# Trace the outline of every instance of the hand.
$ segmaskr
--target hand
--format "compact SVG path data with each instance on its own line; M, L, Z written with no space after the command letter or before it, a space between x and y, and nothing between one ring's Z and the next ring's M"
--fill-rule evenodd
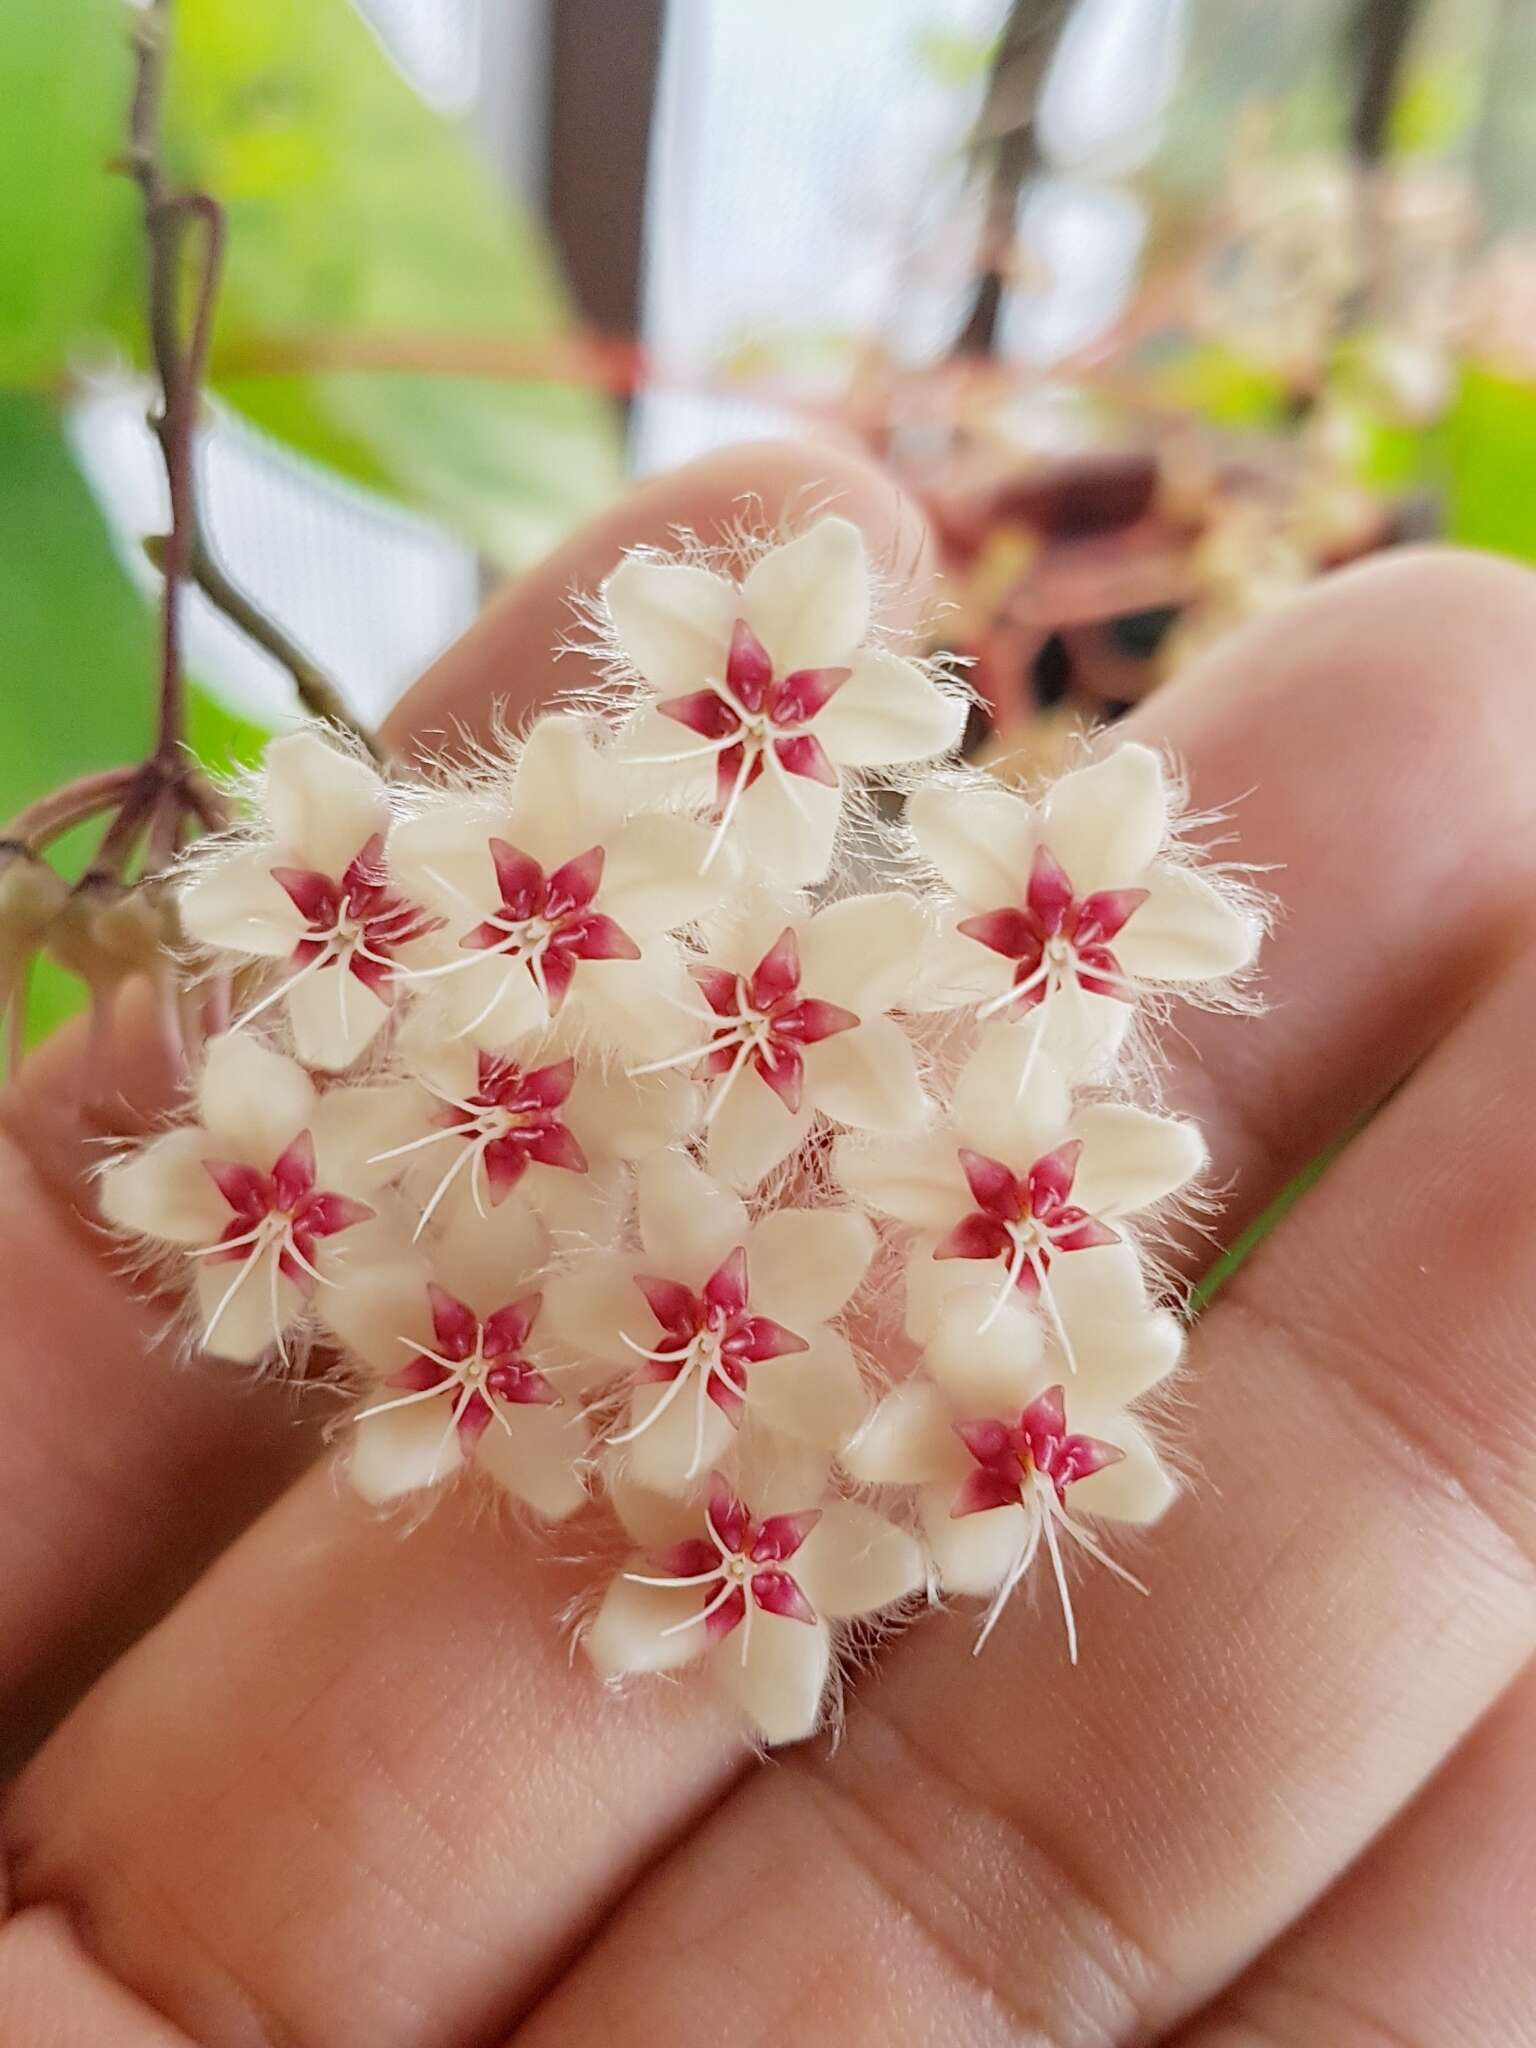
M1200 1017L1176 1045L1175 1103L1202 1118L1229 1191L1227 1242L1330 1140L1377 1113L1199 1321L1189 1376L1193 1485L1137 1558L1150 1601L1097 1574L1079 1592L1084 1664L1069 1669L1052 1615L1020 1604L973 1661L974 1615L928 1617L860 1685L846 1736L757 1766L707 1688L662 1686L612 1701L549 1623L575 1578L458 1494L407 1537L312 1469L232 1544L230 1538L315 1450L287 1392L175 1366L69 1206L58 1126L76 1080L67 1044L34 1062L10 1108L0 1195L0 1720L16 1743L201 1570L179 1605L88 1690L14 1781L3 1814L12 1914L0 1930L0 2041L14 2048L566 2048L1038 2044L1038 2048L1527 2048L1536 2041L1536 1675L1533 1042L1536 885L1536 582L1493 562L1418 552L1340 576L1151 700L1133 723L1188 764L1196 807L1239 799L1237 857L1272 864L1285 917L1267 956L1268 1014L1255 1023ZM710 460L644 491L503 598L407 701L393 739L484 716L497 690L528 703L564 679L547 661L569 582L597 579L624 545L729 517L742 490L778 510L832 499L905 567L922 558L921 523L880 475L828 451L758 450ZM143 1100L154 1069L130 1053L121 1083Z

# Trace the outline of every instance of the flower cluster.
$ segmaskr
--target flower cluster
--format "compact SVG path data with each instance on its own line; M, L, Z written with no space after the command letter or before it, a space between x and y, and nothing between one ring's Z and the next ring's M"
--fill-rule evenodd
M1243 889L1199 866L1174 833L1175 797L1156 754L1131 744L1065 776L1038 804L958 765L964 694L874 636L870 571L857 529L830 517L782 545L755 548L739 582L698 560L626 559L593 609L606 636L596 708L554 710L469 772L385 780L318 729L276 740L240 830L200 847L180 886L183 926L239 991L232 1027L206 1045L192 1117L113 1162L101 1177L103 1211L186 1300L202 1348L239 1362L328 1360L352 1396L345 1469L370 1502L420 1494L470 1467L551 1524L602 1496L630 1546L583 1623L587 1653L610 1679L702 1660L765 1742L798 1739L828 1710L840 1650L935 1591L987 1598L984 1637L1043 1546L1072 1629L1063 1542L1108 1562L1098 1524L1152 1521L1175 1492L1138 1404L1179 1363L1181 1330L1148 1273L1147 1229L1205 1164L1197 1130L1126 1099L1126 1075L1150 1072L1138 1025L1177 996L1222 997L1253 956L1260 923ZM867 801L871 774L906 792L904 812Z

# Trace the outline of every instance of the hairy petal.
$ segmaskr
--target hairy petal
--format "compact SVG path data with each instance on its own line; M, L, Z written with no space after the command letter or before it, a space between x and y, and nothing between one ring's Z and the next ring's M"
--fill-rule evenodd
M1128 1215L1147 1207L1183 1187L1203 1169L1208 1155L1198 1127L1190 1121L1160 1117L1125 1103L1103 1103L1084 1106L1073 1115L1070 1134L1083 1145L1071 1199L1096 1215Z
M369 839L390 829L390 806L382 780L368 764L309 729L274 739L266 748L265 809L277 846L303 857L295 863L338 876Z
M853 1502L830 1503L793 1562L796 1576L815 1609L830 1619L851 1618L889 1608L922 1588L925 1566L920 1548L911 1536L865 1505Z
M870 598L867 556L861 532L850 521L834 516L823 518L796 539L768 551L752 566L741 587L741 610L782 677L798 670L844 664L864 639L869 627Z
M661 695L682 694L722 678L734 622L741 609L740 595L727 580L695 566L629 557L609 576L602 595L621 649L650 686Z
M865 1275L875 1248L875 1231L860 1213L841 1209L777 1210L763 1217L752 1229L749 1252L753 1308L794 1329L825 1321L842 1309Z
M1122 745L1101 760L1063 776L1046 798L1040 836L1069 877L1079 897L1097 890L1139 885L1142 872L1156 857L1167 836L1169 800L1161 760L1152 749L1134 743Z
M830 1665L830 1642L824 1623L809 1623L759 1611L754 1617L749 1639L739 1630L724 1638L711 1653L711 1671L717 1685L736 1703L761 1739L772 1746L796 1742L813 1732L819 1718Z
M936 785L915 791L908 803L907 820L920 852L967 909L986 912L1023 903L1037 834L1036 816L1027 801L981 778L969 785Z
M852 767L876 767L928 760L953 751L963 733L967 706L958 693L943 690L918 666L884 650L865 649L852 658L850 675L816 718L815 733L835 761Z
M1144 872L1140 884L1147 896L1115 940L1114 953L1124 971L1135 978L1175 983L1217 980L1239 972L1253 960L1260 935L1257 922L1232 905L1210 881L1187 869L1158 864Z

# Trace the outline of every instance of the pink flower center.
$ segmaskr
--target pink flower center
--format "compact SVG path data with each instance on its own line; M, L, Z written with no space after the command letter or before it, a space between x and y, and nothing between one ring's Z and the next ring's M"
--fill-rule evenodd
M711 1480L704 1535L679 1543L659 1559L657 1575L625 1574L638 1583L662 1586L689 1585L704 1588L700 1611L663 1632L669 1634L703 1624L712 1641L720 1641L746 1620L749 1632L753 1610L814 1624L817 1613L784 1563L793 1557L822 1516L819 1508L754 1520L748 1507L736 1497L718 1473ZM743 1642L743 1658L748 1646L749 1635Z
M552 1016L562 1007L579 961L639 959L641 950L613 919L594 908L604 869L605 850L597 845L547 874L535 859L500 838L487 842L501 900L499 909L460 939L461 948L474 952L511 955L525 963Z
M504 1408L555 1403L560 1398L545 1376L523 1355L541 1306L541 1295L533 1294L505 1306L483 1320L446 1290L432 1282L428 1289L436 1348L422 1349L386 1384L406 1390L404 1397L364 1410L358 1419L452 1394L451 1430L456 1430L467 1455L493 1420L512 1433Z
M1088 993L1128 1000L1134 995L1109 944L1148 897L1145 889L1098 891L1079 898L1070 879L1044 844L1037 845L1023 904L1004 907L960 921L958 931L1014 963L1013 986L992 1008L1013 1004L1029 1008L1044 1001L1052 989L1073 982Z
M727 821L744 791L755 783L767 767L784 777L803 777L836 789L839 775L818 738L807 729L852 672L840 667L801 669L779 677L769 655L744 618L736 620L723 677L701 691L659 701L657 711L697 734L705 744L696 752L717 755L717 815Z
M957 1424L957 1431L976 1464L957 1494L951 1512L957 1517L1002 1506L1024 1505L1037 1484L1050 1485L1060 1503L1073 1483L1122 1460L1124 1454L1117 1446L1067 1431L1064 1388L1058 1385L1045 1391L1011 1424L992 1419Z
M349 972L383 1001L392 1001L397 956L402 948L440 928L444 921L392 888L385 863L383 834L373 835L337 879L318 871L279 866L270 872L310 926L289 957L294 968L324 968L344 962Z
M444 1132L460 1136L470 1147L450 1171L455 1174L469 1158L471 1175L483 1175L492 1206L500 1204L533 1164L582 1173L589 1171L584 1151L560 1114L575 1081L575 1060L567 1059L536 1069L526 1069L504 1055L481 1051L477 1058L477 1088L470 1096L446 1103L437 1120Z
M959 1159L977 1208L965 1216L933 1251L934 1259L1007 1260L1009 1283L1027 1293L1039 1292L1055 1255L1118 1242L1118 1233L1070 1199L1081 1150L1081 1141L1073 1141L1036 1160L1021 1177L1004 1164L968 1148L959 1148Z

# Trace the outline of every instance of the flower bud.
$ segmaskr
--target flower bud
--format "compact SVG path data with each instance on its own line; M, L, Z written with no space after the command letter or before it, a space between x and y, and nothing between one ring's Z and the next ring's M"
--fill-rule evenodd
M71 891L50 932L48 944L54 958L98 991L109 989L133 975L156 975L178 943L178 927L172 894L156 879L129 886L106 877L88 876Z
M68 900L68 886L52 867L16 842L0 842L0 971L8 968L31 952L40 943Z

